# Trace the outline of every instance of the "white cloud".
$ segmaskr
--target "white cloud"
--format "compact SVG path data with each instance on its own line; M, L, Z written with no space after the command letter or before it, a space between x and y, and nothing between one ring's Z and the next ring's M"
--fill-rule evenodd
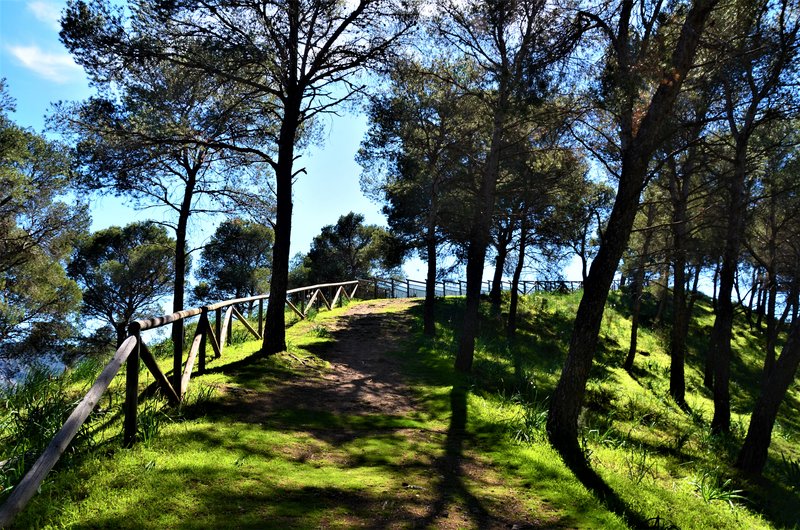
M44 51L34 44L30 46L8 46L9 51L23 66L30 70L51 81L58 83L66 83L74 79L80 68L68 53L64 52L52 53Z
M27 7L37 19L47 24L53 29L60 32L61 27L60 23L61 11L61 5L53 2L50 2L39 0L28 2Z

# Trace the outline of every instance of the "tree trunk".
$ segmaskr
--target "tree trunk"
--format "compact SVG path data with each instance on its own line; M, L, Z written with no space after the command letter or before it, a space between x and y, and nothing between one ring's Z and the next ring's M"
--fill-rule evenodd
M501 304L502 294L502 278L508 253L508 249L513 233L513 224L509 221L508 226L499 230L497 245L497 255L495 261L495 268L493 278L492 287L489 295L491 303L495 308L499 308Z
M187 256L186 251L186 243L188 222L191 212L192 204L196 183L196 178L199 166L193 167L187 161L185 165L187 171L184 195L180 208L176 231L175 256L175 276L172 311L177 312L184 310L184 300ZM177 320L172 324L171 337L173 344L173 386L178 396L182 395L181 381L182 377L182 364L184 333L183 320Z
M699 278L702 267L703 266L699 264L694 267L692 285L691 292L687 308L687 325L693 313L693 308L697 299L698 295L698 288Z
M731 353L731 340L734 311L732 295L738 262L744 223L744 211L746 207L745 186L747 142L746 137L739 137L736 144L736 156L734 170L729 187L729 215L726 231L726 238L720 275L720 286L715 320L709 348L714 363L714 375L713 388L715 409L711 425L712 431L716 433L727 433L730 429L730 401L729 388Z
M292 188L294 153L294 144L300 118L301 92L296 86L292 97L287 101L279 135L278 150L278 159L275 166L276 188L276 220L274 228L275 238L273 248L272 271L264 335L261 353L267 355L278 353L286 350L285 327L285 307L290 254L292 211Z
M776 239L778 230L776 217L777 209L777 195L773 194L770 198L769 209L769 227L770 233L767 246L766 281L766 288L768 292L767 311L767 339L763 381L766 385L766 377L772 370L774 366L776 353L776 346L779 330L779 326L776 320L776 307L778 290L777 267L777 243ZM787 295L787 306L790 298Z
M578 462L583 458L578 442L577 423L593 358L606 301L616 269L627 244L633 223L640 192L644 183L646 167L643 160L639 160L639 164L629 163L624 165L616 201L608 222L604 240L591 266L576 316L567 356L559 381L552 397L547 423L548 439L565 459L571 462Z
M527 240L527 223L524 215L521 220L519 240L519 255L512 279L510 298L509 312L507 324L507 334L509 341L515 340L517 325L517 314L519 294L518 291L521 275L524 265Z
M661 272L658 285L660 291L659 302L656 314L653 321L657 324L662 324L663 317L669 297L670 264L667 262Z
M673 314L670 345L671 362L670 367L670 394L679 406L685 406L685 369L686 339L688 332L688 318L685 293L686 285L686 273L687 206L689 193L693 153L690 149L682 178L678 175L677 167L673 165L670 189L673 207L672 225L673 237L673 274L674 278L673 297Z
M465 314L455 362L456 371L467 373L471 371L474 353L474 344L477 331L480 294L486 251L489 243L492 217L495 201L495 192L499 173L500 153L505 117L504 112L508 102L502 81L498 101L498 107L493 118L492 137L489 153L483 173L479 192L474 210L467 255Z
M779 408L789 387L794 380L800 361L800 322L794 321L792 326L788 340L772 371L764 376L765 381L753 410L747 434L736 463L737 467L749 473L758 474L762 472L767 460L772 431Z
M116 347L119 348L127 337L128 319L119 322L115 322L114 327L116 332L117 340Z
M435 337L435 299L436 277L437 266L435 234L431 234L429 226L429 232L426 239L427 253L427 264L426 293L423 311L423 318L424 334L429 337Z
M714 384L714 376L715 366L714 352L709 343L709 348L707 349L704 367L704 385L708 390L713 390ZM719 282L721 270L721 260L715 264L713 279L712 309L716 314L718 307L718 302Z
M698 43L706 21L717 0L697 0L689 10L674 51L669 75L659 84L635 136L630 125L623 125L621 170L617 195L601 244L584 285L584 293L577 312L566 360L558 383L552 397L547 423L548 439L567 462L586 466L578 441L578 419L595 350L607 296L622 254L627 246L641 192L645 184L647 169L660 137L662 125L670 115L683 81L693 62ZM619 53L627 53L627 42L622 42ZM622 31L627 35L627 26Z
M654 203L649 203L647 211L647 226L645 232L645 237L642 248L642 252L637 263L636 275L634 283L633 304L631 312L631 330L629 348L628 353L623 364L623 368L629 373L633 368L637 347L638 331L646 268L646 261L649 254L649 250L652 240L652 232L651 228L655 219L656 209Z

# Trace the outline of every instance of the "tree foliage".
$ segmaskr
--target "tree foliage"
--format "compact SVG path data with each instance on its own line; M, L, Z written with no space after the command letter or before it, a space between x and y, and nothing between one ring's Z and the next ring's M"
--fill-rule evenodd
M13 123L8 114L13 110L13 101L7 96L3 82L0 86L0 203L0 354L31 352L48 347L54 339L64 338L68 333L80 300L80 291L77 285L67 277L62 264L69 256L75 237L87 229L88 221L84 204L68 202L65 196L70 187L69 154L64 147Z
M235 218L223 222L219 225L202 251L196 276L201 283L195 287L195 296L201 301L216 301L233 298L240 298L268 292L271 269L271 248L274 241L274 234L271 228L251 221Z
M85 317L101 319L116 331L118 345L125 339L128 322L137 317L145 317L162 313L160 302L172 291L174 275L174 239L169 237L165 229L151 223L133 223L121 228L116 226L98 231L88 236L77 245L67 271L70 277L77 281L83 291L82 311Z
M315 237L308 252L302 262L302 267L306 272L306 276L301 280L308 284L336 282L369 277L394 268L400 265L401 257L396 251L396 243L386 230L376 225L365 225L363 215L351 212L340 217L336 224L324 226L319 235Z

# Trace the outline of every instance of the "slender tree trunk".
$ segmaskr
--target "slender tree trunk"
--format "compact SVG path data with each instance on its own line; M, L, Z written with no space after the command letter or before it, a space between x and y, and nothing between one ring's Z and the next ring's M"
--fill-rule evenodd
M670 264L667 262L661 272L659 280L660 280L659 287L660 293L659 302L656 314L653 321L658 324L662 324L663 317L669 297Z
M735 165L729 188L729 216L726 231L726 238L720 275L720 288L718 298L716 316L711 336L710 349L714 365L714 381L713 388L715 409L711 425L713 433L727 433L730 429L730 399L729 388L731 353L731 341L734 310L732 295L738 263L744 223L744 210L746 206L745 188L747 139L741 136L737 141Z
M502 278L508 254L508 247L511 241L513 230L513 224L509 221L508 226L500 230L498 235L497 254L495 261L495 268L493 278L492 287L489 295L491 303L495 308L499 308L501 304L502 294Z
M765 382L762 387L752 413L747 434L736 463L737 467L749 473L758 474L762 472L767 460L772 431L780 405L784 398L787 390L794 380L800 361L800 322L794 321L792 326L788 340L772 371L764 376Z
M760 284L758 273L759 267L755 266L751 277L751 289L749 299L746 308L746 317L752 330L753 324L752 316L754 299L756 302L756 306L760 306L761 302L761 292L759 288ZM756 295L758 296L756 300Z
M500 153L505 117L504 113L508 102L505 88L501 85L497 109L493 118L492 137L489 154L484 169L473 216L467 255L465 314L455 362L456 371L467 373L471 371L474 353L474 345L477 332L479 314L480 292L487 247L489 243L492 216L495 202L495 193L499 171Z
M424 334L429 337L435 337L435 293L437 266L435 234L431 234L429 226L429 232L426 239L427 255L428 256L427 263L426 292L423 311L423 320Z
M767 375L771 372L774 366L776 354L776 345L779 331L776 319L777 287L777 280L775 276L775 272L772 267L768 267L767 272L767 282L766 286L768 296L766 320L767 318L767 338L765 359L764 374Z
M592 262L574 323L568 354L558 383L552 397L547 423L547 430L550 441L566 460L577 463L582 459L578 438L577 421L583 401L586 385L597 344L598 335L607 298L616 269L627 244L633 224L640 192L643 186L646 168L645 160L639 160L639 164L630 163L623 165L623 176L620 181L616 202L609 218L605 237L596 257Z
M301 92L299 88L295 88L293 97L287 101L279 136L277 162L275 166L276 188L276 207L275 238L273 249L272 271L263 342L261 354L270 355L286 350L285 325L285 305L288 286L288 277L290 253L292 210L293 212L292 188L294 153L294 144L300 118Z
M185 282L187 272L186 267L187 258L186 249L187 230L196 183L198 168L190 166L187 161L186 165L187 171L184 195L180 208L176 231L175 256L175 276L172 311L177 312L184 310ZM183 320L178 320L172 324L171 337L173 344L173 387L178 395L182 395L181 381L182 377L182 365L184 334Z
M690 321L694 306L697 299L699 278L702 267L703 266L699 264L694 267L692 285L691 292L687 308L687 325L689 321Z
M688 12L672 57L671 73L658 87L634 137L623 134L621 171L616 199L597 255L592 263L576 316L567 356L560 378L552 397L547 423L547 431L549 440L566 461L577 466L586 466L578 441L578 420L592 363L607 296L622 254L627 246L641 192L645 183L648 166L657 145L663 123L670 115L683 81L693 62L698 43L706 21L717 0L696 0ZM624 40L620 46L628 46Z
M763 319L765 315L765 307L767 303L769 286L768 281L770 280L765 281L761 278L758 279L757 284L759 290L759 295L758 295L756 308L757 318L755 325L756 329L761 330Z
M510 296L509 314L507 324L507 335L510 341L515 340L517 325L517 314L519 294L518 291L521 275L524 265L527 240L527 221L525 216L523 215L520 226L519 245L519 254L513 275Z
M685 174L678 190L678 174L673 174L672 190L673 204L673 273L674 277L673 298L673 314L670 345L671 362L670 367L670 396L681 406L685 406L685 369L686 339L688 332L688 317L685 298L686 241L687 221L686 216L690 174Z
M767 311L767 339L763 383L766 384L766 377L772 370L774 366L776 353L776 344L779 330L779 326L776 320L776 309L778 285L776 266L777 258L777 243L776 238L778 230L776 217L777 209L777 197L774 193L769 200L769 235L767 247L766 282L765 286L768 292Z
M629 348L628 353L623 364L623 368L628 372L632 372L637 349L638 331L646 268L646 262L649 255L649 251L652 240L652 226L655 218L656 210L654 203L649 203L647 211L647 222L641 254L638 260L634 284L633 303L631 314L631 330Z
M115 322L114 327L116 332L117 340L116 347L119 348L127 337L128 318L119 322Z
M709 343L704 364L704 385L708 390L713 390L714 384L714 376L715 366L714 352ZM718 309L718 300L719 284L721 269L721 260L715 264L713 279L712 309L716 313Z

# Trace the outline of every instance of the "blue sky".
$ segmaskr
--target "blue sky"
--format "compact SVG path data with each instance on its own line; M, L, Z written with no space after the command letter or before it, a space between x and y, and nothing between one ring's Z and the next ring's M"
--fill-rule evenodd
M61 100L81 100L92 94L80 67L76 65L58 39L60 13L67 2L51 0L0 0L0 77L6 77L10 95L16 99L17 110L13 117L18 124L42 131L50 103ZM380 208L362 195L359 186L360 166L353 160L366 128L366 121L363 116L343 114L327 121L323 145L312 147L298 163L306 167L308 175L302 175L295 186L295 202L293 222L292 253L307 251L312 238L319 233L322 226L335 223L339 216L352 211L364 214L367 223L386 224ZM132 220L165 215L155 210L137 211L115 198L92 201L93 230L116 224L124 224ZM194 219L193 242L197 246L209 232L211 221ZM417 274L413 267L408 274Z
M60 13L66 5L66 0L0 0L0 77L6 78L9 94L16 99L17 109L13 117L16 123L42 132L45 122L45 116L53 102L84 99L92 94L81 68L76 65L58 39ZM291 253L306 252L313 238L323 226L335 223L339 216L352 211L363 214L367 223L385 225L385 219L378 206L363 196L359 186L360 166L353 160L366 129L366 121L364 115L350 114L343 110L340 116L333 116L327 122L322 145L312 147L297 163L307 169L307 175L301 175L294 187L294 209ZM138 211L119 198L92 199L91 210L94 230L148 218L158 219L167 213L153 209ZM190 236L192 246L200 246L211 233L217 220L193 218ZM408 262L404 268L407 276L413 279L425 280L425 267L417 258ZM567 279L579 279L580 275L576 262L566 272ZM484 278L491 278L491 267L487 267Z

